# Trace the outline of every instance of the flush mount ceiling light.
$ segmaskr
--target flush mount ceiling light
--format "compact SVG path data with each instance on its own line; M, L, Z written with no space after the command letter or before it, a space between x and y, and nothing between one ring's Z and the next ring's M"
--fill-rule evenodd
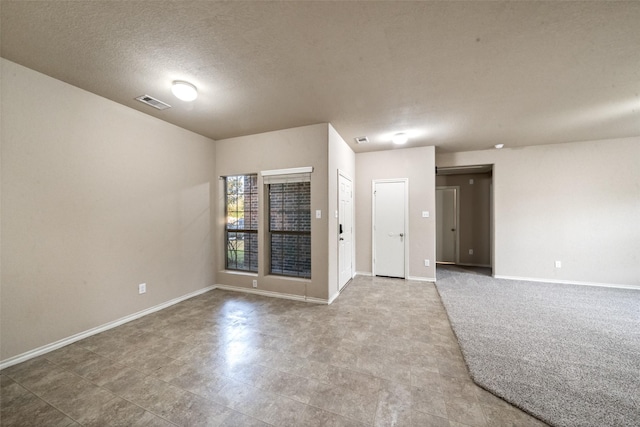
M408 137L407 134L403 133L396 133L392 138L393 143L399 145L404 144L408 141Z
M494 147L497 149L502 149L504 146L504 144L496 144Z
M173 94L179 99L188 102L195 100L198 96L197 89L195 86L187 82L181 81L174 81L171 89Z

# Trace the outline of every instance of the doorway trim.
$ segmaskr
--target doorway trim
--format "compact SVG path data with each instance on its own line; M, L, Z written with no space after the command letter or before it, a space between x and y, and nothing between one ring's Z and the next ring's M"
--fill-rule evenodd
M499 277L496 273L496 265L499 259L496 243L496 234L498 227L498 220L496 217L496 184L499 174L499 166L495 163L488 163L486 164L462 164L442 166L436 166L436 181L438 175L457 175L479 173L491 172L490 190L489 199L490 218L489 222L490 232L489 240L490 250L490 266L493 277Z
M371 264L372 276L376 277L375 264L376 245L375 236L375 227L376 223L375 212L375 199L376 183L393 183L400 182L404 183L404 221L405 225L404 238L404 279L407 280L409 272L409 240L410 236L409 215L409 178L397 178L395 179L376 179L372 180L371 195L371 213L372 217L371 226L372 249L371 254Z
M436 186L436 192L439 190L444 190L451 189L455 190L455 215L456 225L455 258L454 262L442 262L437 260L437 250L436 253L436 264L451 264L455 265L459 264L460 235L460 186ZM437 230L438 222L436 218L436 236L438 235ZM436 241L436 249L438 243ZM436 212L438 210L436 205Z
M354 220L355 217L354 212L355 209L354 204L354 190L353 179L345 172L339 169L338 168L337 191L337 199L338 214L337 219L339 228L340 220L340 179L343 178L347 180L351 183L351 194L350 198L351 202L351 256L351 278L343 285L341 285L340 257L341 253L340 248L340 242L338 239L337 256L337 274L338 278L337 283L337 290L339 294L348 285L355 275L355 250L354 231L355 227Z

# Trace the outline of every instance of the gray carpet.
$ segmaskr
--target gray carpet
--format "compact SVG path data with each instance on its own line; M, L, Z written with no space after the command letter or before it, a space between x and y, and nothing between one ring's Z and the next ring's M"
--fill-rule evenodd
M473 379L480 386L551 425L560 426L640 426L640 290L502 280L454 267L438 267L436 284Z

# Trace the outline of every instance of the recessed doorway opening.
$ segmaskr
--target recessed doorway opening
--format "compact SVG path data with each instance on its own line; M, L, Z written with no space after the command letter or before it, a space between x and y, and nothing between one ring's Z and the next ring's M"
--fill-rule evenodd
M494 263L493 200L493 165L474 165L470 166L446 167L436 167L436 266L453 265L459 267L474 268L492 272Z

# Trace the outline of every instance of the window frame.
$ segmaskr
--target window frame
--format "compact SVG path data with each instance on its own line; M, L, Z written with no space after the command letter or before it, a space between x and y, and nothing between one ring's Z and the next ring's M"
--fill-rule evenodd
M266 186L267 201L266 206L268 226L267 234L269 253L268 258L269 274L276 276L310 280L312 276L312 236L311 227L312 223L311 206L311 184L310 179L301 179L297 178L293 179L290 176L289 180L285 179L272 181L267 180ZM287 229L277 230L273 228L273 221L274 211L272 204L273 199L272 188L273 185L281 185L285 186L288 184L304 184L307 190L301 195L298 194L298 199L302 196L308 200L308 204L307 209L300 209L300 203L294 209L284 209L286 191L281 191L282 203L283 208L278 211L283 216L281 220L284 229L285 227L285 221L284 216L288 213L293 212L295 217L296 229ZM284 238L293 236L305 237L308 236L308 246L302 243L305 247L306 251L300 251L300 246L297 246L296 255L294 265L302 268L295 270L285 270ZM281 236L283 248L280 253L279 262L280 267L274 271L274 236ZM300 230L300 213L308 215L308 230ZM308 253L308 264L300 256Z
M260 222L258 176L257 173L232 175L223 177L224 183L224 203L225 213L224 236L225 270L234 271L250 273L258 273L259 265L258 239L259 226ZM237 196L243 195L243 210L234 210L238 223L241 219L236 215L242 212L242 228L230 228L229 218L232 217L229 210L230 204L229 197L233 194L229 190L229 179L249 178L254 181L249 184L250 190L247 198L245 192L246 184L243 183L243 187L242 191L238 191L234 194ZM238 234L243 234L243 259L242 266L239 268L238 257ZM252 235L253 244L256 246L249 251L246 251L247 235ZM231 233L236 234L235 247L231 245ZM235 252L235 261L230 263L230 253ZM246 253L253 254L249 258L249 264L247 268L246 264ZM246 209L246 201L249 201L249 209ZM255 204L255 210L251 206L253 201ZM251 219L247 222L247 215ZM250 228L245 227L248 223ZM254 259L254 263L250 262ZM254 217L251 217L252 212Z

